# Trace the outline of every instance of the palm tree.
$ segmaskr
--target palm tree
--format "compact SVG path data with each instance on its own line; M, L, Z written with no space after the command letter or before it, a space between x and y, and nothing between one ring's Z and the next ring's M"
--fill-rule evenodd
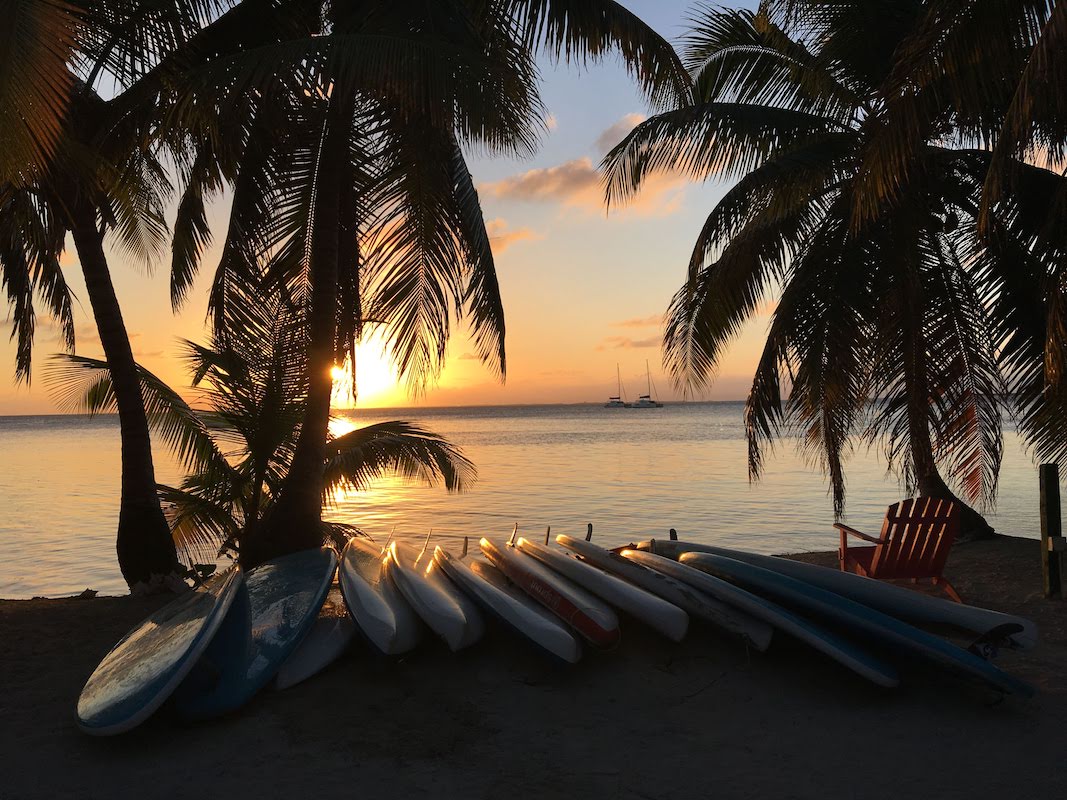
M273 41L288 35L295 21L269 4L253 0L220 15L231 3L213 0L176 0L164 3L135 0L51 0L38 5L17 3L15 18L23 23L2 39L0 91L6 131L14 132L11 148L5 151L0 191L0 264L18 344L16 379L29 381L37 295L59 321L67 348L74 349L71 297L58 264L69 232L77 251L102 347L111 369L122 440L122 488L117 539L118 564L130 587L169 585L180 566L156 492L151 441L135 363L109 270L104 242L110 237L127 255L151 265L165 248L168 232L163 207L172 190L166 160L182 161L187 144L180 114L168 120L175 85L184 71L249 45ZM106 101L95 88L103 81L116 95Z
M1061 177L1067 158L1067 96L1058 77L1067 73L1067 3L1055 0L1027 0L1004 4L965 0L927 0L915 25L896 50L894 70L880 92L886 123L868 138L863 155L865 177L858 185L857 216L873 215L909 181L909 167L915 148L923 146L929 131L951 127L957 140L991 151L981 196L978 232L987 251L1016 262L1022 284L1011 295L1011 326L997 335L1003 339L1001 359L1019 426L1038 457L1051 461L1067 459L1067 439L1060 423L1067 413L1067 187ZM819 12L818 3L794 2L788 10L800 23Z
M100 341L111 368L122 440L122 489L117 538L118 562L131 588L171 576L179 565L156 494L150 437L129 340L112 282L104 246L109 232L128 255L149 264L166 240L163 203L169 188L166 173L151 143L153 106L142 107L140 115L115 114L116 102L103 100L94 87L105 73L121 90L134 85L152 63L181 44L200 28L214 3L190 1L164 4L136 2L100 3L91 1L80 3L47 2L32 10L19 3L15 15L25 26L4 37L3 59L11 69L4 72L4 115L15 131L13 148L5 153L4 178L0 186L0 227L4 232L0 266L14 312L13 327L19 341L16 378L29 381L35 313L32 298L36 292L59 320L67 347L74 348L70 294L58 265L69 232L77 251ZM25 53L31 59L15 65ZM23 75L28 67L40 74Z
M667 102L685 89L685 74L668 44L615 2L449 0L432 4L400 4L378 1L329 5L324 33L251 50L234 60L209 66L191 78L225 110L202 139L175 228L187 232L174 275L195 273L204 200L225 180L234 187L231 220L210 303L216 331L243 324L244 309L259 295L281 291L303 309L307 320L308 398L293 459L272 513L246 553L252 562L314 544L320 516L333 367L352 354L368 317L379 321L403 374L416 392L440 372L453 321L468 315L480 356L505 377L503 308L479 201L461 149L467 144L521 156L533 150L544 113L538 94L534 52L542 47L557 58L596 59L617 48L654 101Z
M739 178L710 214L694 248L686 283L671 302L665 335L665 360L677 383L689 389L705 386L731 339L771 294L780 293L746 406L750 475L761 474L764 445L787 428L799 430L800 448L828 471L837 514L845 508L844 457L855 442L886 443L886 455L913 491L938 496L954 496L941 475L942 467L972 503L993 500L1002 449L1001 417L1005 361L1001 345L1024 304L1034 266L1014 228L1006 227L1002 251L983 247L978 233L979 197L990 158L989 151L947 146L951 125L930 129L908 165L911 178L895 200L868 217L856 213L865 178L864 149L885 123L882 90L895 68L893 56L923 13L923 2L765 4L759 12L707 10L694 19L683 57L694 78L693 101L643 122L604 158L609 203L629 195L657 168L679 168L696 177ZM969 508L964 524L975 534L992 530ZM797 22L800 7L812 11Z
M293 458L307 395L306 344L299 310L276 297L251 312L257 324L218 334L209 348L185 341L184 354L203 407L192 408L180 395L142 367L138 374L153 427L189 470L179 487L160 485L157 490L167 507L174 541L188 565L213 561L224 549L238 554L247 563L246 551L275 502ZM450 491L464 491L476 478L475 466L449 441L410 422L394 421L369 425L329 439L324 466L324 490L319 502L327 506L338 491L366 489L377 478L392 474L433 485L441 482ZM90 414L112 411L117 405L108 363L79 356L57 356L48 373L57 400ZM322 522L317 532L317 541L343 542L344 537L361 532L350 525Z

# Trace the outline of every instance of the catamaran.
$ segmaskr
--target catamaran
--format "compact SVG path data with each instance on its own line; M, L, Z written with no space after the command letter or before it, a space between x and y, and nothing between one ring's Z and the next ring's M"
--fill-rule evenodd
M617 395L609 397L608 402L603 406L606 408L628 408L632 406L628 403L625 403L622 398L621 385L621 377L619 371L619 366L617 363Z
M640 395L637 401L629 406L633 408L662 408L663 404L652 399L652 387L649 368L647 358L646 360L646 370L647 392L645 395Z

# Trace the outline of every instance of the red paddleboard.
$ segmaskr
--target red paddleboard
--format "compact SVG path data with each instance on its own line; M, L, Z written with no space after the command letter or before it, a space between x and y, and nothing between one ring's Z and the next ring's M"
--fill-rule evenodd
M602 648L614 647L620 639L618 618L609 606L593 595L531 557L520 552L512 545L499 545L483 537L479 543L483 554L514 583L565 623L570 626L592 645Z

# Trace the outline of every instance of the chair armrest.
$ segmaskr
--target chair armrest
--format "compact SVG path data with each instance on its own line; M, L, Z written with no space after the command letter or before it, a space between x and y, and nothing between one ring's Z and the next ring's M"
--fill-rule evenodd
M868 535L849 526L841 523L834 523L834 528L838 529L842 534L842 542L845 542L845 534L853 536L875 544L884 544L885 540Z

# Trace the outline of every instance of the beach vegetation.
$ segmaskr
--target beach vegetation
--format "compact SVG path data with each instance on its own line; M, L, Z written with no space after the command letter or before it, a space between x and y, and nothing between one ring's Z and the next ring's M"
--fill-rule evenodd
M1032 55L1037 56L1051 3L1022 3L999 53L987 53L968 22L969 45L937 38L960 27L948 8L983 3L778 1L763 2L757 12L706 7L696 13L683 43L683 59L693 78L692 95L676 107L641 122L603 161L608 203L631 197L656 170L679 170L697 179L735 180L709 215L696 241L683 284L669 306L664 342L666 366L683 391L701 391L712 379L727 347L745 324L770 307L767 336L745 407L750 477L761 476L767 448L781 436L794 436L801 450L826 471L838 516L845 510L846 457L855 446L880 446L910 493L956 498L986 508L994 501L1003 446L1002 419L1019 413L1024 434L1041 454L1062 454L1067 443L1062 427L1053 430L1067 344L1062 332L1063 251L1040 208L1063 207L1064 176L1022 156L1042 138L1005 146L1012 104L1040 113L1033 102L1017 102ZM992 531L979 514L965 503L964 533L977 536ZM1063 140L1048 152L1061 156ZM968 78L972 62L984 66ZM1008 171L1012 182L993 177Z

